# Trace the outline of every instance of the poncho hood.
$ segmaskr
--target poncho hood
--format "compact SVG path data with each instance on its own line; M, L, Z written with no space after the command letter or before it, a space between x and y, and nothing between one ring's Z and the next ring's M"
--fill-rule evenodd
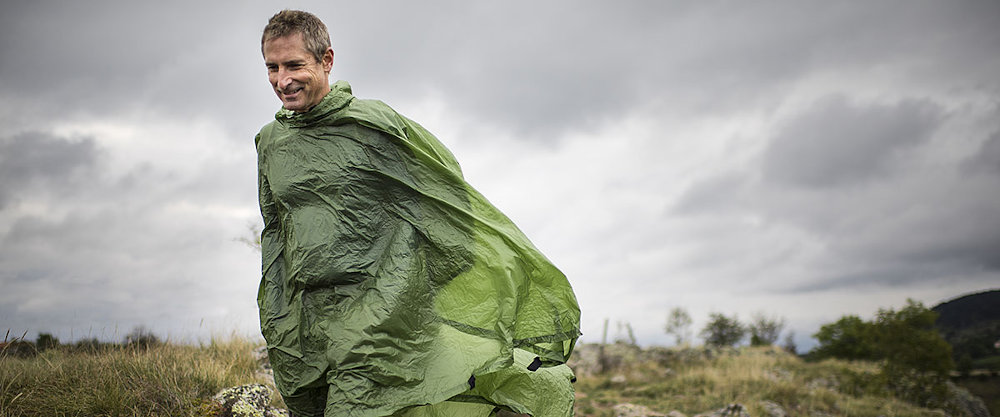
M331 91L323 97L319 103L312 108L305 112L295 112L282 107L275 115L275 120L293 127L305 127L317 124L326 121L326 122L335 121L335 117L331 120L327 120L332 116L335 116L338 111L344 109L354 98L349 84L344 81L340 81L330 86Z

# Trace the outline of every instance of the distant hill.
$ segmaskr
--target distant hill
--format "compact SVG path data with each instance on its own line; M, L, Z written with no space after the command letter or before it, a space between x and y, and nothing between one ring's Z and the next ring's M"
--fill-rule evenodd
M940 315L935 323L942 336L953 346L953 355L960 368L962 362L973 362L975 367L983 367L994 368L1000 364L1000 352L994 344L1000 340L1000 290L992 290L963 296L931 308Z
M942 303L931 309L939 313L939 317L936 324L940 329L963 330L980 324L986 321L1000 320L1000 290L993 290L962 296L953 300Z

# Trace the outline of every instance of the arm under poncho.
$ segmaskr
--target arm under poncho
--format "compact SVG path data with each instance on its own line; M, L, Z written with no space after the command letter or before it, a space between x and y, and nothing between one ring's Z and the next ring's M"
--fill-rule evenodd
M258 296L262 332L266 340L278 388L292 412L298 415L361 416L457 416L488 415L497 405L541 417L571 415L573 402L572 373L565 365L579 334L580 311L568 281L503 214L465 182L453 156L430 132L380 102L354 99L347 84L339 81L317 107L301 115L283 110L257 136L260 202L264 225L262 236L263 273Z

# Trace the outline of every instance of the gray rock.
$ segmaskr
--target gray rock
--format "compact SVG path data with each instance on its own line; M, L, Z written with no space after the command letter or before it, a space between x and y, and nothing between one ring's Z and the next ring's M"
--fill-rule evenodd
M958 412L958 416L969 417L990 417L991 415L983 400L960 387L949 381L947 384L949 395L948 406Z
M261 346L254 350L253 354L259 365L262 369L269 370L271 369L271 367L266 346Z
M787 417L788 415L784 408L778 404L771 401L764 400L760 402L761 407L765 410L766 415L769 417Z
M644 406L627 403L619 404L613 407L614 415L617 417L666 417L664 414L655 412Z
M721 409L697 415L694 417L751 417L750 415L743 405L735 403L732 403Z
M811 380L807 382L806 387L811 390L823 389L836 391L839 387L839 382L835 379L817 378Z
M250 384L223 389L213 397L213 400L222 405L224 411L224 415L238 417L288 417L289 415L287 411L274 408L269 405L272 390L264 384Z

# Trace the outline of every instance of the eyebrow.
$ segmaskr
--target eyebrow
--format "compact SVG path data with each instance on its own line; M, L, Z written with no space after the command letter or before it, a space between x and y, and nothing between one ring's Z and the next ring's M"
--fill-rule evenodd
M278 63L271 61L266 61L265 64L267 66L272 66L283 65L287 66L301 64L306 64L306 60L302 59L294 59Z

